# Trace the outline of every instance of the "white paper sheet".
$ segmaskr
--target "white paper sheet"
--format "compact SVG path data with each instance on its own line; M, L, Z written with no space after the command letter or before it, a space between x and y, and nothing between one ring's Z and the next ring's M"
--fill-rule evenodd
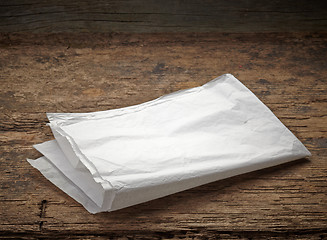
M161 197L214 181L309 156L309 152L304 146L273 114L258 98L232 75L225 74L200 87L179 91L142 104L125 108L91 113L47 113L55 140L34 146L46 157L29 162L38 169L52 182L83 205L89 212L112 211ZM58 173L49 177L44 169L49 169ZM69 189L61 183L69 181Z

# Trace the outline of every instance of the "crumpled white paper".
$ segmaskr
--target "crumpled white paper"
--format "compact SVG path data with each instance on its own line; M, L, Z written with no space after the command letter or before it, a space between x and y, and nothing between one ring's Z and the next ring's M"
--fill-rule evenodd
M30 164L39 170L44 176L86 208L91 213L116 210L158 198L217 180L268 167L309 156L310 152L304 146L273 114L258 98L231 74L225 74L199 87L176 92L142 104L119 109L88 113L48 113L49 124L56 139L35 146L44 156L35 160L28 160Z

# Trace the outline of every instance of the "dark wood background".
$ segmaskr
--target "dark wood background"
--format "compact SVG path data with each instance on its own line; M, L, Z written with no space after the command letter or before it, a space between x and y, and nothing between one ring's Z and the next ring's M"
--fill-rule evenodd
M123 1L115 0L28 0L1 0L0 5L0 32L24 32L29 31L38 32L156 32L275 32L320 31L326 31L327 25L327 1L323 0L246 0L232 0L226 1L220 0L216 1L212 0L127 0Z
M15 1L0 1L0 167L0 239L237 239L327 239L327 234L327 126L327 60L326 1L100 1ZM46 124L46 112L84 112L105 110L138 104L177 90L198 86L224 73L232 73L262 100L275 114L311 151L312 157L275 167L254 172L212 183L159 199L110 213L90 214L81 206L54 186L26 162L26 158L36 158L41 155L31 146L54 138Z

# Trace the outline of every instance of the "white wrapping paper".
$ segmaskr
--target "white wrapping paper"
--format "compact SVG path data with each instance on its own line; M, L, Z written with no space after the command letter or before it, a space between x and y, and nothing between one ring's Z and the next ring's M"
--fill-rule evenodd
M273 114L257 97L232 75L225 74L200 87L179 91L142 104L125 108L91 113L51 113L47 114L55 139L35 146L44 156L36 160L27 160L53 183L81 204L91 213L116 210L161 197L224 178L280 164L311 155L304 146Z

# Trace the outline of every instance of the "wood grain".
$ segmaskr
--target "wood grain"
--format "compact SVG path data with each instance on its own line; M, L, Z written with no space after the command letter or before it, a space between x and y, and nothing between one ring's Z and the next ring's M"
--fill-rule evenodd
M127 239L218 239L325 239L327 224L326 176L327 146L326 132L327 108L326 80L327 72L327 34L221 34L215 33L183 34L0 34L1 100L0 117L0 173L0 238L25 239L106 239L110 238ZM26 162L25 158L38 158L40 154L31 145L54 138L46 124L45 112L78 112L97 111L122 107L140 103L177 90L198 86L226 72L234 74L269 107L284 124L306 145L313 155L310 159L304 159L280 166L251 173L212 183L160 199L110 213L91 214L49 182Z
M127 0L123 1L111 0L95 0L91 1L85 0L48 0L44 1L26 0L12 0L10 1L0 1L0 32L144 32L253 32L287 32L310 31L327 31L327 2L323 0L308 1L304 0L275 0L251 1L235 0L231 1L193 0L161 0L157 1L145 0Z

